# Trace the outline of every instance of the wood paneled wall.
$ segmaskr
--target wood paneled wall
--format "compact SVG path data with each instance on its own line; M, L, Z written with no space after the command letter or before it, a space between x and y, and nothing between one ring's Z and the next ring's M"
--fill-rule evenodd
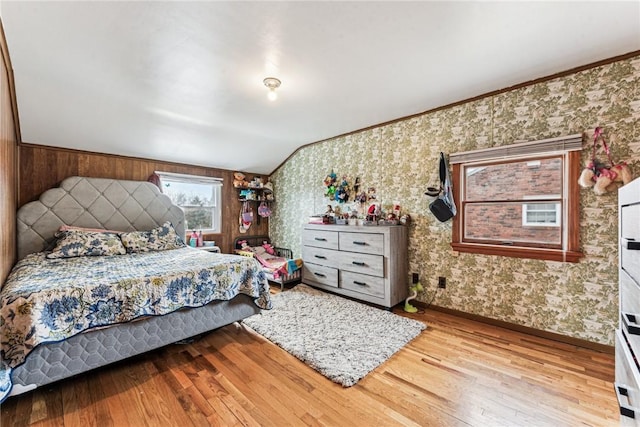
M15 98L15 92L12 68L3 28L1 20L0 21L0 49L2 57L0 64L0 228L0 285L4 281L15 261L16 255L16 213L18 182L17 170L19 130L18 119Z
M208 240L214 240L223 252L231 252L234 239L240 235L238 220L241 204L238 200L238 192L233 187L233 171L145 159L73 150L54 147L28 144L20 144L20 193L19 206L37 199L42 192L50 188L58 186L63 179L70 176L78 176L135 180L146 180L155 171L162 171L223 178L222 206L222 233L204 236ZM256 220L246 235L268 235L268 220L263 219L258 227ZM254 175L246 173L248 179L252 179Z

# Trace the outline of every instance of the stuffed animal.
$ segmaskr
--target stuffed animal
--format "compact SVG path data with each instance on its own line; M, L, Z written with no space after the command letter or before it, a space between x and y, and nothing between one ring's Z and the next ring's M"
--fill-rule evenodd
M275 255L275 250L272 245L266 242L264 242L262 246L268 254L273 255Z
M325 193L325 197L329 197L329 200L334 200L336 191L336 186L337 176L333 171L328 175L327 175L323 181L324 184L326 188Z
M246 180L245 178L246 178L244 174L240 172L234 172L234 179L233 184L235 188L248 188L249 184Z
M367 201L373 200L377 199L376 189L373 187L369 187L367 191Z
M589 162L583 170L579 178L578 183L582 188L589 188L593 187L594 191L598 196L604 194L608 191L614 191L617 187L616 183L621 183L625 185L632 180L632 175L628 166L625 162L615 163L612 159L609 148L603 135L603 129L597 126L594 131L593 140L592 156ZM596 150L600 140L611 166L607 167L596 159Z
M240 246L240 250L250 252L252 251L252 249L248 244L246 240L240 240L242 241L238 241L238 243Z
M350 192L350 188L346 176L343 176L342 180L336 191L334 196L335 200L339 202L340 203L344 203L348 201Z
M579 185L584 188L592 188L595 184L597 171L603 168L599 163L597 163L592 159L585 167L582 171L578 181Z
M627 164L623 162L615 165L611 168L607 168L591 160L588 165L583 169L578 182L581 187L585 188L589 188L593 187L594 191L597 195L602 195L609 191L614 191L617 187L616 183L622 183L624 186L632 180L632 174Z
M381 212L380 205L377 203L371 203L367 210L367 214L366 218L368 222L369 221L377 222L380 216Z

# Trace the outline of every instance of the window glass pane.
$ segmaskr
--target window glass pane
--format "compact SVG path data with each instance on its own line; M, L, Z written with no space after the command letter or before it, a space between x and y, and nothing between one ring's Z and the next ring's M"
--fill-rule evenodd
M527 160L497 164L468 166L464 167L465 179L465 200L476 201L505 200L518 200L544 198L560 198L562 193L562 186L563 166L561 157Z
M535 226L539 225L560 226L560 203L528 203L523 205L524 212L523 221L523 225Z
M464 218L464 234L463 239L467 241L477 240L494 241L498 243L512 242L517 244L525 242L555 245L561 245L561 228L554 223L548 225L540 224L533 226L524 225L523 216L524 204L515 202L507 202L503 203L470 203L465 205ZM533 215L540 220L547 220L548 211L531 211L528 215ZM553 206L556 204L539 204L543 206ZM554 209L553 214L555 222L556 213Z
M213 185L207 184L194 183L176 182L165 179L162 180L163 192L165 194L178 206L215 206L215 199L213 196Z
M214 225L213 209L205 207L182 207L185 213L185 218L186 222L185 229L187 230L198 229L212 229L216 228Z

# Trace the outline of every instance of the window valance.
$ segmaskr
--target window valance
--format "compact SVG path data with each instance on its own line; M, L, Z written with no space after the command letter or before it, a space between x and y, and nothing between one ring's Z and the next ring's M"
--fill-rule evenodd
M542 140L517 143L509 145L456 153L450 154L449 159L449 163L456 164L497 159L504 159L531 156L554 153L563 153L571 151L578 151L582 149L583 134L573 134L573 135L551 138Z
M162 178L169 179L175 182L180 182L196 184L222 185L223 181L222 178L194 175L174 173L169 172L155 171L162 181Z

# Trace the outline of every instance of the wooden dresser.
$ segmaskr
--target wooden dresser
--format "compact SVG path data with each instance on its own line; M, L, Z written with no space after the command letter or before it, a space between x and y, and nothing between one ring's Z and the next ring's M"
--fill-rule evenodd
M303 274L303 281L310 285L389 308L404 300L407 296L408 290L407 230L405 226L353 226L308 224L304 226L302 238L302 256L304 261Z
M616 369L615 387L621 414L621 425L640 426L640 179L637 179L619 189L619 302L620 318L619 327L616 331L615 349L616 355Z

